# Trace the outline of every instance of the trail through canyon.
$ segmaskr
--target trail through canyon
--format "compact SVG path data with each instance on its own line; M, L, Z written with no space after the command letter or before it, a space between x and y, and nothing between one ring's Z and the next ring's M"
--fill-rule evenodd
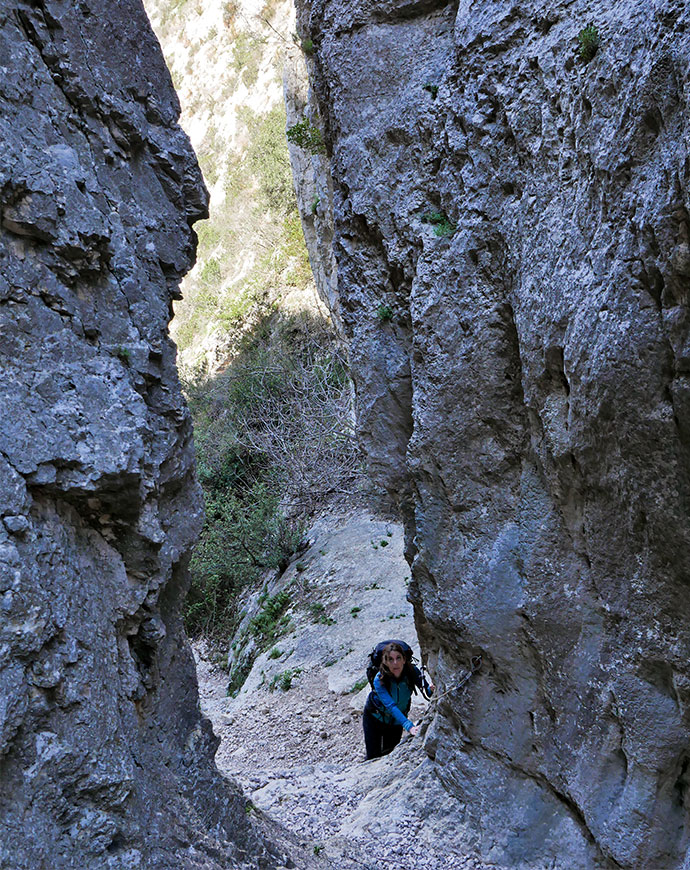
M315 524L307 551L281 580L286 588L298 583L308 595L290 610L292 630L275 644L281 655L268 651L257 659L244 688L235 699L226 695L228 675L212 665L202 648L196 652L202 709L211 719L221 742L216 758L220 770L240 782L252 806L283 823L309 847L345 870L477 870L481 865L462 851L444 820L458 813L458 802L444 791L430 764L421 739L406 737L391 756L366 763L361 728L361 712L369 687L357 689L364 677L367 654L377 640L399 636L417 645L411 608L405 597L408 568L402 556L402 528L361 513L345 517L333 515ZM418 723L426 713L427 704L416 695L410 717Z

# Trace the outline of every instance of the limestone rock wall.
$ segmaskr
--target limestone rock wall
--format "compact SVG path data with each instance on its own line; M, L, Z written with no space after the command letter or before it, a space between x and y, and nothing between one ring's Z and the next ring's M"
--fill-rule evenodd
M201 502L194 476L190 418L180 392L167 326L180 277L193 263L195 239L191 224L206 213L207 195L189 141L175 123L180 109L157 43L139 0L21 0L0 3L0 507L0 867L6 870L49 868L204 868L276 865L249 825L240 792L217 774L212 759L216 743L208 722L200 717L193 662L178 616L188 554L201 522Z
M689 172L690 16L686 4L674 0L516 4L501 0L363 0L298 0L299 32L313 41L312 87L326 135L333 181L334 239L342 320L350 338L360 432L374 474L399 499L405 515L418 629L441 690L451 689L475 653L483 655L482 673L461 697L451 691L436 702L424 746L458 803L457 825L466 826L468 846L497 867L687 867L690 745L690 338L687 303L690 286ZM577 56L577 33L593 22L602 42L589 63Z
M333 190L327 154L315 153L287 142L298 208L312 272L318 294L327 307L338 336L344 337L340 311L337 278L337 265L333 245L334 220L333 213ZM308 68L310 57L294 45L286 55L283 80L288 129L306 119L320 130L318 106L310 93Z

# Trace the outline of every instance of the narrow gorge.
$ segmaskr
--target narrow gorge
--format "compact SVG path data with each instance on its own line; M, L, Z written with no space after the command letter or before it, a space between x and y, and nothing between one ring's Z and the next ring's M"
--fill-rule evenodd
M415 870L461 868L682 870L690 866L690 511L690 30L690 9L680 0L512 3L507 0L300 0L290 3L139 0L0 0L0 494L0 870L345 868ZM416 737L379 762L346 761L359 736L360 655L377 631L412 630L411 604L421 652L438 688ZM300 397L320 382L340 417L315 468L301 455L299 487L269 490L281 467L297 461L270 414L271 436L216 446L224 421L248 422L246 405L233 418L227 402L255 375L257 362ZM244 480L251 463L249 497L233 504L236 525L264 511L242 541L202 539L204 483L220 516L222 490ZM195 584L201 571L214 581L219 548L258 585L211 609ZM198 662L212 724L201 712L194 661L182 617L229 653L230 674ZM207 77L188 135L181 128L177 90L195 98L192 73ZM348 428L351 395L369 482L365 484ZM295 411L289 421L302 439L320 428ZM250 534L279 539L271 559L256 549ZM311 765L298 775L283 768L302 754ZM195 418L198 461L178 365ZM209 190L224 223L208 223ZM296 201L281 140L286 127ZM269 603L277 624L256 622ZM311 284L299 223L320 297ZM482 666L460 689L475 656ZM394 850L414 828L407 852Z

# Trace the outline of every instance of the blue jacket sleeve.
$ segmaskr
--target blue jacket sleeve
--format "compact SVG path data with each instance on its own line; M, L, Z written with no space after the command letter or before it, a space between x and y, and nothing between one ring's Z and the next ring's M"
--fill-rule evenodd
M380 674L377 674L374 680L374 690L379 700L385 709L395 720L400 725L408 731L414 726L414 723L405 716L397 706L392 697L385 687L381 679Z

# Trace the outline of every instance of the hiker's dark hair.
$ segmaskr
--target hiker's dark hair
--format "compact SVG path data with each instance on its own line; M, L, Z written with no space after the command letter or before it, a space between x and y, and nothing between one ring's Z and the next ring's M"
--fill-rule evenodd
M383 649L381 655L381 662L379 672L382 682L389 689L392 675L386 664L386 658L389 653L396 651L402 655L405 662L401 676L405 678L411 690L414 691L415 685L415 673L411 662L412 652L409 648L405 650L400 643L393 641L387 644Z

